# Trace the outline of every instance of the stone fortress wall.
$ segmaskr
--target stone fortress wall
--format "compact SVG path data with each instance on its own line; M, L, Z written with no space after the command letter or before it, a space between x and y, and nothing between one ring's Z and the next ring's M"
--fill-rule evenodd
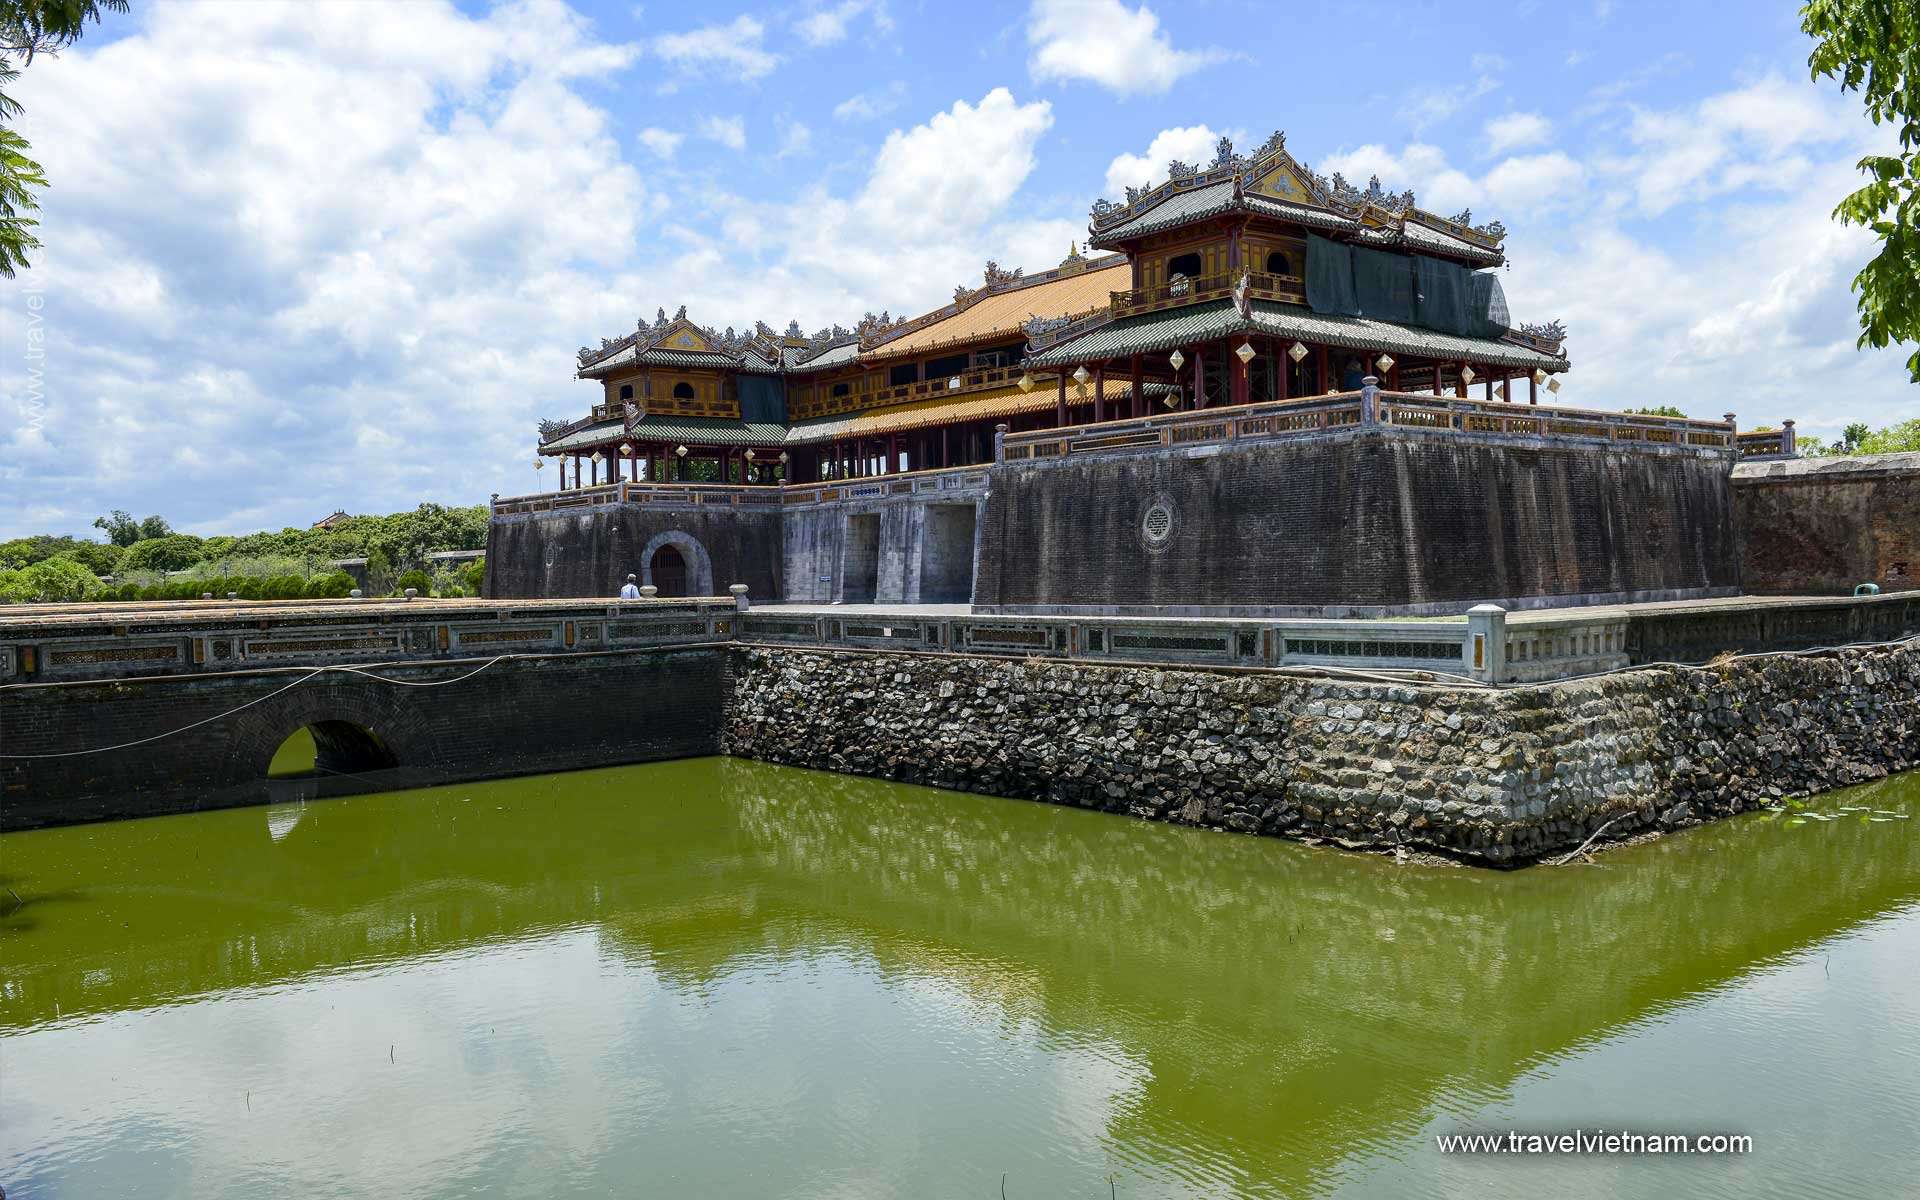
M1845 593L1863 581L1877 583L1885 593L1920 588L1920 452L1887 455L1742 463L1732 475L1732 497L1744 590L1753 594Z
M1920 765L1920 644L1740 660L1704 670L1650 669L1585 680L1494 691L1283 676L936 656L738 647L723 745L728 754L771 762L1070 805L1225 830L1327 841L1350 848L1419 848L1502 865L1570 849L1604 827L1608 838L1677 827Z

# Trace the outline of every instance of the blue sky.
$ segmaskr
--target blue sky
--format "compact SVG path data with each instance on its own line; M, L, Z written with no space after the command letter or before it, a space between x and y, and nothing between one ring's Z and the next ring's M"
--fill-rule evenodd
M595 392L571 378L574 349L682 304L703 324L852 324L864 311L923 312L978 276L986 259L1041 270L1083 237L1090 202L1163 175L1167 157L1202 158L1221 132L1250 148L1277 128L1310 167L1415 190L1422 206L1508 225L1507 295L1518 319L1565 319L1574 366L1561 402L1605 409L1663 403L1756 426L1795 416L1813 434L1920 414L1898 351L1856 353L1851 279L1872 245L1828 218L1860 155L1888 144L1849 97L1810 81L1791 3L1266 4L1111 0L683 6L579 3L136 3L71 51L30 66L18 88L26 132L55 185L45 197L42 262L0 291L0 534L86 532L95 514L123 507L203 534L307 523L337 508L373 512L532 490L535 420L582 414Z

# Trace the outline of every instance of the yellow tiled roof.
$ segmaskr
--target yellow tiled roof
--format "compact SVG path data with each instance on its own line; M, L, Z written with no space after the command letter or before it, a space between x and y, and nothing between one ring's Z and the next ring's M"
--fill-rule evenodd
M963 311L902 336L863 354L862 359L872 360L912 354L943 346L962 344L993 336L1019 334L1031 316L1052 318L1067 314L1077 317L1108 305L1110 292L1129 288L1131 281L1130 267L1124 260L1114 265L986 296Z
M1049 409L1057 403L1057 384L1050 378L1030 392L1023 392L1016 386L975 394L962 399L924 401L838 417L820 418L799 423L789 430L785 439L788 444L808 444ZM1104 380L1103 395L1110 402L1130 395L1130 380ZM1068 384L1068 404L1090 404L1093 395L1091 387Z

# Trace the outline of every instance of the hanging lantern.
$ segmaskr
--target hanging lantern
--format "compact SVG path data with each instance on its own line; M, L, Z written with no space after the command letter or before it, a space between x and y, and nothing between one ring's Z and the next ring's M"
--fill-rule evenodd
M631 444L623 442L619 448L620 454L624 457L632 457L635 452Z
M1383 353L1378 358L1375 364L1381 373L1386 373L1391 371L1395 364L1395 360L1390 355Z
M1470 385L1477 375L1469 364L1461 368L1460 377L1464 383Z
M605 459L601 451L596 450L591 457L591 461L597 466L604 462Z
M1547 384L1547 390L1551 393L1557 394L1561 389L1562 385L1558 377L1549 380Z
M1178 408L1179 398L1177 390L1167 394L1164 398L1163 402L1166 408L1171 409Z
M958 390L964 385L961 377L956 375L950 378L948 382L948 386L950 390Z
M533 465L536 471L540 471L544 469L545 462L543 458L536 458Z
M783 464L787 463L789 460L789 453L782 451L778 457L778 461Z
M674 452L676 456L683 458L688 455L688 448L684 445L680 445L676 447Z
M1018 385L1023 392L1031 392L1034 386L1034 382L1030 373L1024 372L1018 381Z
M1170 356L1168 360L1173 370L1177 372L1182 369L1186 361L1185 355L1177 348Z
M1543 368L1536 368L1532 376L1533 381L1536 385L1541 384L1545 384L1548 380L1548 376Z
M1077 367L1073 373L1072 377L1078 385L1084 386L1090 378L1090 374L1083 365Z
M1494 390L1497 397L1502 400L1507 400L1509 395L1507 382L1503 381L1496 384Z
M1248 341L1243 343L1235 352L1235 356L1245 365L1250 363L1257 353Z
M1301 341L1296 341L1289 349L1287 353L1295 364L1302 362L1309 353L1308 349Z
M744 456L747 462L752 462L756 460L756 455L754 450L750 448L745 452Z

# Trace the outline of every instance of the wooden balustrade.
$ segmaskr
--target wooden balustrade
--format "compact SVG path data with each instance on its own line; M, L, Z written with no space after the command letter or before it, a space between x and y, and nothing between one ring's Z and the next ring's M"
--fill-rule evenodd
M1298 276L1273 274L1262 272L1240 272L1188 278L1149 287L1110 292L1110 316L1117 317L1222 299L1231 296L1241 277L1247 279L1250 298L1306 305L1305 280Z

